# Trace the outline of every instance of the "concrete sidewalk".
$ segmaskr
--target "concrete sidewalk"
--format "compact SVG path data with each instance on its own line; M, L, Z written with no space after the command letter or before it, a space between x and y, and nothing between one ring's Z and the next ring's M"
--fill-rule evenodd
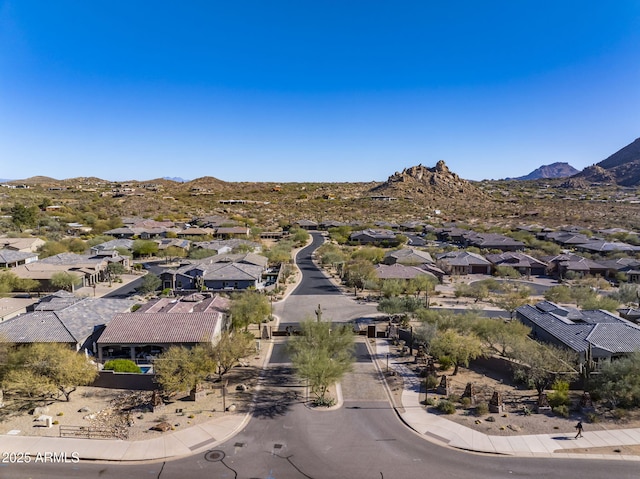
M399 413L402 420L410 427L425 438L453 447L465 450L486 453L525 456L567 457L589 459L614 459L640 461L640 456L634 456L562 453L564 449L591 448L609 446L620 446L640 444L640 429L622 429L586 432L582 438L574 439L573 433L503 436L488 435L427 412L425 407L420 404L420 387L419 378L403 364L392 360L390 364L403 379L404 385L402 396L402 406L405 412ZM379 367L388 357L393 357L389 350L388 339L376 339L376 363Z

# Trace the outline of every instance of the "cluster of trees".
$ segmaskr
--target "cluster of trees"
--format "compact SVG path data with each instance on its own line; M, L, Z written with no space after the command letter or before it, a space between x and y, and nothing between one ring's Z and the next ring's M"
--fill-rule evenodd
M620 305L619 297L626 299L627 293L633 289L633 285L626 285L621 294L605 295L599 294L599 288L583 283L571 286L567 285L561 285L552 287L545 292L544 297L549 301L560 303L575 303L579 307L586 310L601 309L611 311L616 311Z
M162 389L165 395L172 396L180 392L197 390L202 382L213 374L217 374L220 379L243 358L255 351L254 335L243 332L224 331L215 346L208 343L189 348L178 346L171 347L154 361L154 371L156 375L156 381Z
M39 281L31 279L18 277L12 272L8 270L0 270L0 294L4 294L14 292L28 292L36 290L40 285Z
M510 281L500 281L492 278L478 281L468 284L461 283L455 286L454 293L456 297L466 297L474 299L476 302L489 300L498 307L507 311L512 315L517 308L528 303L531 293L531 289L521 283ZM512 268L502 270L503 277L514 278L519 277L519 274Z
M578 371L578 358L576 354L563 348L537 342L529 338L530 329L518 321L505 321L501 318L490 318L482 316L479 312L471 310L463 315L446 311L426 310L419 316L423 323L416 330L416 338L424 343L429 353L445 364L452 364L454 368L453 375L457 374L459 366L468 366L473 359L491 354L497 354L512 360L514 377L534 388L540 394L556 380L576 375Z
M44 402L52 400L59 400L62 396L68 402L72 393L80 386L91 384L97 376L97 367L84 355L79 353L65 345L56 343L40 343L19 347L13 347L7 343L0 343L0 375L3 389L8 393L24 399L27 405L33 402Z

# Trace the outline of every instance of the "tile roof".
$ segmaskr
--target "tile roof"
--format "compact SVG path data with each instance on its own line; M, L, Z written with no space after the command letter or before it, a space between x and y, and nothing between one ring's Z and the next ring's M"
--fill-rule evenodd
M18 343L34 343L38 342L45 343L65 343L74 344L78 342L54 312L34 312L22 315L0 323L0 337L2 341Z
M177 299L169 298L161 298L155 301L151 301L139 308L136 312L141 313L181 313L200 312L204 313L221 312L227 311L230 305L230 300L217 295L212 297L197 293Z
M59 342L81 344L98 329L105 325L117 314L129 310L136 302L128 299L88 298L77 301L69 301L66 297L54 306L55 310L44 310L29 312L6 321L0 324L0 337L10 341L23 343L42 342ZM44 304L53 305L56 301Z
M385 258L389 257L394 258L400 263L405 262L421 262L434 263L433 259L428 252L415 249L411 248L403 248L403 249L392 251L385 253Z
M98 339L97 344L128 344L151 343L195 343L207 341L220 329L223 318L222 313L135 313L117 314Z
M478 265L487 266L491 263L479 254L463 251L453 251L437 255L437 260L442 260L448 264L454 266L459 266Z
M6 249L0 249L0 264L8 264L21 261L30 258L37 258L38 256L37 254L29 252L25 252Z
M566 346L578 352L585 352L590 345L600 348L613 354L631 352L640 349L640 327L602 310L587 310L579 311L577 316L568 308L562 308L548 301L543 301L534 306L528 305L517 308L517 313L548 333Z
M411 279L421 275L427 275L435 278L434 274L416 266L408 266L396 263L392 265L379 264L375 266L376 275L381 279Z

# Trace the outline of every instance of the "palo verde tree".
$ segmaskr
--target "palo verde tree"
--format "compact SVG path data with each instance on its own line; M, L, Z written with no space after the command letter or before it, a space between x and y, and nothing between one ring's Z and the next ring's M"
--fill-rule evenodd
M472 329L489 348L504 357L507 357L511 351L517 350L518 346L521 342L527 341L531 329L519 321L509 321L505 322L502 318L495 318L483 317L478 319L472 324Z
M354 344L353 330L346 324L334 325L330 322L307 320L300 323L301 335L292 337L288 344L292 362L298 376L308 381L311 392L315 397L315 404L320 405L330 405L333 401L327 397L328 388L339 380L352 368Z
M515 378L524 382L535 389L540 396L556 379L565 380L577 374L577 363L578 359L576 353L567 349L554 346L550 344L544 344L530 339L516 343L515 347L508 355L517 361L513 369Z
M151 293L157 290L161 286L162 282L160 278L156 275L151 273L147 273L142 279L139 287L137 288L140 293L144 294Z
M82 284L82 279L76 275L65 271L61 271L53 274L50 279L50 284L55 287L68 291L73 291L74 288Z
M430 353L437 357L447 356L451 359L454 365L453 375L457 375L460 365L467 367L470 361L484 355L482 343L478 337L472 333L464 334L452 329L448 329L443 331L439 331L432 340L430 346Z
M109 282L110 283L118 278L118 277L126 272L123 264L119 262L112 262L114 263L109 263L106 269L105 274L106 277Z
M153 241L149 240L144 240L138 239L133 242L132 249L133 255L136 257L149 257L157 254L159 247L157 243Z
M631 408L640 406L640 352L635 352L624 357L614 360L603 362L599 370L599 374L591 378L590 390L597 393L605 400L612 409L619 407Z
M244 358L255 352L255 338L252 333L224 331L221 335L219 341L211 348L211 355L216 364L218 374L220 379L243 358Z
M345 282L348 287L354 287L354 294L357 295L358 289L363 290L366 284L376 278L375 273L375 269L372 263L365 259L356 259L348 262L343 271L343 277Z
M173 396L180 392L197 390L200 384L210 374L215 370L216 364L212 357L208 346L198 345L192 348L188 348L180 346L172 346L166 351L153 361L153 365L156 376L155 380L159 384L163 391L168 396Z
M233 294L230 308L230 312L234 329L238 330L243 328L246 332L250 324L255 324L259 325L262 321L268 317L270 313L270 305L267 297L264 295L255 291L243 291Z
M425 274L421 274L409 280L410 286L415 290L417 297L424 291L425 303L425 307L428 308L430 307L429 300L431 293L435 291L435 286L439 283L437 278L433 276Z
M85 355L77 352L65 345L56 343L37 343L32 345L19 348L11 351L8 355L6 370L3 380L3 385L7 391L32 398L51 399L61 395L65 397L66 401L70 401L70 395L80 386L91 384L97 376L97 368L89 361Z

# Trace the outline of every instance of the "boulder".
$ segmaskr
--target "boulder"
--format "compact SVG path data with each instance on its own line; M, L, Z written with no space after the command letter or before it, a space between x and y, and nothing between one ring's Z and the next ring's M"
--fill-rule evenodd
M150 428L152 429L151 430L157 431L164 432L171 430L172 426L167 422L161 422Z

